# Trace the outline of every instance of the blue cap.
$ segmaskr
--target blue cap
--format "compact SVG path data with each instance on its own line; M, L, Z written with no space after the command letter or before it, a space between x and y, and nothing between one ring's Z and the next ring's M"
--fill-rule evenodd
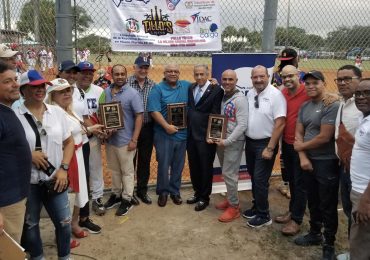
M62 62L59 66L58 70L61 71L69 71L67 70L76 69L74 70L80 71L80 68L71 60L66 60Z
M28 85L35 86L43 84L47 83L45 84L51 85L51 83L42 77L42 76L38 71L34 70L30 70L28 71L23 73L20 77L20 86Z
M140 56L138 57L137 57L134 63L136 65L140 67L143 66L150 66L150 64L147 58L144 58Z
M91 71L95 71L94 66L92 63L85 61L86 62L81 62L77 65L80 70L80 71L84 71L88 70Z

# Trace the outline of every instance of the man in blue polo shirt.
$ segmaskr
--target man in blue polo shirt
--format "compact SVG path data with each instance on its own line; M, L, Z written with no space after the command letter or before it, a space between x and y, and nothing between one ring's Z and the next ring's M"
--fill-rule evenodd
M32 161L32 157L23 127L19 120L11 108L12 103L20 98L20 94L16 74L9 65L0 61L0 166L0 236L4 229L19 243L21 236L25 211L25 202L29 189Z
M180 194L181 176L185 159L187 131L186 128L181 128L167 122L167 105L177 103L183 103L187 104L188 100L188 90L191 84L187 81L179 80L179 66L175 64L169 64L165 66L164 76L164 80L155 86L151 91L148 98L148 112L150 112L155 122L154 131L154 143L158 164L157 186L156 191L158 198L158 205L162 207L166 206L168 194L176 205L180 205L182 201ZM186 123L186 116L184 119ZM169 168L171 171L169 175Z
M137 143L142 125L144 108L140 94L126 83L127 75L127 71L124 66L119 64L112 67L112 77L114 83L105 89L99 100L100 103L105 102L113 102L117 101L121 103L123 115L124 128L116 131L108 138L106 145L107 163L109 168L112 173L112 195L104 205L106 209L112 208L116 205L121 204L116 212L116 216L121 216L126 215L133 205L134 177L134 170L133 159L136 152Z

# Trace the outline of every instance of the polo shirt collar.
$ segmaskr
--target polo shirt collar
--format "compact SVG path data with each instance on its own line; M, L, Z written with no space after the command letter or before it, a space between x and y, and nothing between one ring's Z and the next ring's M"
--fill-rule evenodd
M126 84L124 84L116 94L121 93L127 88ZM112 83L109 87L110 89L114 88L114 84Z

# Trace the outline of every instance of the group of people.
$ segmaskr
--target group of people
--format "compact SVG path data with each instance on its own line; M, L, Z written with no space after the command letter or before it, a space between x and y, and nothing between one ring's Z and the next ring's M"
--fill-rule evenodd
M45 207L55 227L59 259L68 259L72 248L80 243L70 237L84 238L90 233L101 233L101 228L90 220L89 192L93 211L98 215L104 215L107 210L114 208L117 216L125 216L133 206L140 203L153 204L148 192L151 156L154 145L158 164L156 192L158 207L166 207L169 196L175 205L182 205L181 178L187 152L194 195L185 202L194 205L195 212L205 210L209 205L212 188L213 162L217 153L227 189L227 197L214 206L221 211L219 222L231 222L242 215L252 229L272 224L268 201L269 183L274 162L280 146L291 193L291 199L287 213L275 217L275 222L284 224L281 231L286 235L298 235L307 204L310 214L310 229L308 234L296 237L294 241L298 246L323 245L323 259L335 259L334 243L338 225L338 193L340 184L344 211L349 219L351 259L369 259L369 252L364 250L369 243L370 195L370 163L366 159L370 152L370 79L362 79L361 71L355 66L347 65L338 69L336 83L343 100L339 101L325 90L326 81L323 73L315 70L302 74L295 63L283 65L279 74L282 86L281 90L271 84L268 70L262 65L255 66L251 73L253 87L245 96L237 88L237 73L229 68L222 73L220 84L210 77L207 65L194 65L194 83L180 79L180 67L176 64L165 64L163 80L156 84L149 77L150 62L139 55L133 64L134 74L128 77L126 67L120 64L112 66L112 83L104 89L93 84L95 68L93 64L86 61L76 64L67 60L60 64L57 78L48 83L35 69L23 73L18 81L9 58L16 54L5 48L0 54L0 131L0 173L4 181L0 187L0 230L4 227L30 254L32 259L44 259L39 227L41 206ZM99 104L119 101L122 108L124 128L106 131L99 121ZM241 205L238 194L238 174L243 152L252 183L252 200L248 207ZM207 139L208 118L210 114L219 114L227 119L225 139ZM180 127L168 121L168 105L185 103L187 110L187 127ZM101 144L105 145L107 165L112 175L112 193L107 201L103 201L103 181L101 151ZM72 215L68 205L68 188L75 196ZM283 58L288 61L296 58L286 53ZM13 104L19 97L20 92L24 100ZM137 175L136 194L134 180L135 170Z

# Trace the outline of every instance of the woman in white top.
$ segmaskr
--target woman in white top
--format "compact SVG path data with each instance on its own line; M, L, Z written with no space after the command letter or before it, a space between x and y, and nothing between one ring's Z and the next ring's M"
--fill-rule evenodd
M70 221L71 217L69 206L67 190L68 186L68 167L74 152L74 143L69 126L69 123L64 111L60 107L48 105L43 102L46 95L46 84L50 84L36 70L29 70L21 75L20 80L20 90L25 100L23 104L15 110L15 112L25 130L26 137L32 153L32 167L30 183L30 190L26 205L26 211L21 243L32 259L44 259L42 243L39 225L41 209L44 205L54 225L56 237L58 254L58 260L64 260L69 259L70 251L71 227ZM47 188L46 183L55 178L54 190L57 190L60 194L52 195L48 192L53 188Z
M47 97L46 102L52 105L57 105L65 111L69 122L70 122L70 127L75 144L75 157L71 160L69 176L70 178L72 189L76 194L72 219L72 233L78 238L86 237L88 233L82 230L78 223L79 219L79 212L80 208L84 207L88 200L88 192L85 174L85 168L82 150L83 136L86 136L87 132L94 131L103 127L102 125L95 125L86 128L83 124L82 119L78 117L72 108L72 101L73 87L64 79L59 78L51 81L52 85L47 90ZM75 172L76 176L73 176Z

